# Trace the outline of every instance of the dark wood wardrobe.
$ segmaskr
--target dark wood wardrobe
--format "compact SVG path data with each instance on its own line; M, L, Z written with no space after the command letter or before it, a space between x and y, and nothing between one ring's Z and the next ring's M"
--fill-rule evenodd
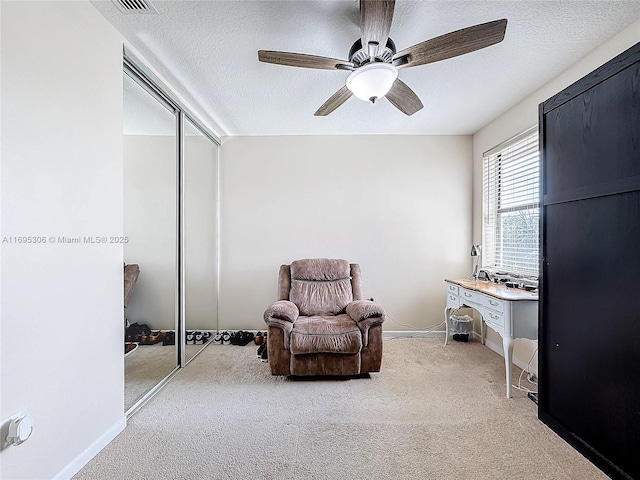
M612 478L640 478L640 47L640 42L540 105L539 112L540 146L542 165L541 270L539 321L539 418Z

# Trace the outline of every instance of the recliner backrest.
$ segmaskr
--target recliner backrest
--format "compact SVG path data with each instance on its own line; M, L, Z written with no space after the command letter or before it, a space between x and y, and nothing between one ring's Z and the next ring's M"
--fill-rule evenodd
M278 289L277 300L290 300L291 280L291 265L284 264L280 266L278 278ZM359 264L350 264L350 272L353 300L363 300L364 298L362 284L361 270Z
M302 259L280 267L278 286L278 300L290 300L298 306L301 315L335 315L343 312L347 304L353 300L362 299L362 291L360 269L358 264L349 264L346 260L338 259Z
M304 259L291 262L291 288L289 296L291 301L297 305L300 311L300 315L306 316L317 315L336 315L344 311L347 304L354 300L351 286L350 265L346 260L334 259Z

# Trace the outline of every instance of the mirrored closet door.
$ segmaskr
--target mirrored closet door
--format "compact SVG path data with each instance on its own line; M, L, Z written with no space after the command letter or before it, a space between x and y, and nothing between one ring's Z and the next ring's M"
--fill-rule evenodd
M128 241L124 244L125 275L125 413L130 416L158 391L160 387L214 340L218 325L218 139L198 122L188 109L172 96L171 91L125 48L124 70L124 231Z
M125 368L125 411L129 410L151 390L178 367L178 358L175 338L178 316L178 161L177 114L175 108L147 86L132 72L124 73L124 129L123 142L124 164L123 178L124 192L124 233L127 241L124 245L125 277L125 316L126 322L125 345Z
M217 159L218 145L201 131L190 118L183 115L182 202L182 224L185 314L185 362L189 361L204 345L213 340L218 326L217 309L218 280L217 275L217 244L218 232L217 228L218 182Z

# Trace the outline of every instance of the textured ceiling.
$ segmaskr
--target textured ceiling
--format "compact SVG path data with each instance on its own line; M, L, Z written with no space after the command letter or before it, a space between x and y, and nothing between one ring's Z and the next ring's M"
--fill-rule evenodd
M452 59L400 71L400 78L418 94L425 106L422 110L408 118L385 99L373 104L352 98L327 117L314 117L312 113L343 85L349 72L306 69L260 63L257 59L258 49L290 51L347 59L350 46L360 35L358 2L354 0L326 1L153 1L158 15L124 15L108 0L91 2L144 58L173 85L219 135L386 134L472 134L567 68L602 43L640 18L640 0L552 1L409 1L397 0L390 35L399 50L436 36L483 22L507 18L508 24L504 42Z

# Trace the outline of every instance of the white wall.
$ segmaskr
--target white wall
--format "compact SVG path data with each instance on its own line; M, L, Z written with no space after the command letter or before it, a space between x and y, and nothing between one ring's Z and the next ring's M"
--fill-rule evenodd
M2 237L29 235L49 237L104 236L122 235L122 42L119 35L88 2L1 2L1 128L2 134L1 159ZM7 418L19 411L32 415L35 427L32 437L23 445L3 448L0 477L10 479L40 479L71 475L88 457L124 427L122 308L123 295L122 248L120 244L61 244L48 241L45 245L2 244L1 367L0 417L5 428Z
M423 330L441 321L445 304L445 278L470 275L472 148L471 137L421 136L288 136L284 137L224 137L220 153L221 239L219 321L221 329L264 329L262 316L266 307L276 299L277 274L280 265L304 257L342 257L362 266L365 297L375 298L396 321ZM384 326L386 330L406 330L389 319Z
M482 153L528 128L537 124L538 120L538 105L563 89L640 41L640 20L636 22L615 36L579 61L556 78L533 93L524 100L480 130L473 136L473 233L474 243L482 243ZM536 343L525 340L518 340L515 345L514 352L514 360L521 365L527 363L535 351ZM496 350L502 353L502 343L500 337L489 329L488 341ZM537 373L537 357L533 357L532 370Z

